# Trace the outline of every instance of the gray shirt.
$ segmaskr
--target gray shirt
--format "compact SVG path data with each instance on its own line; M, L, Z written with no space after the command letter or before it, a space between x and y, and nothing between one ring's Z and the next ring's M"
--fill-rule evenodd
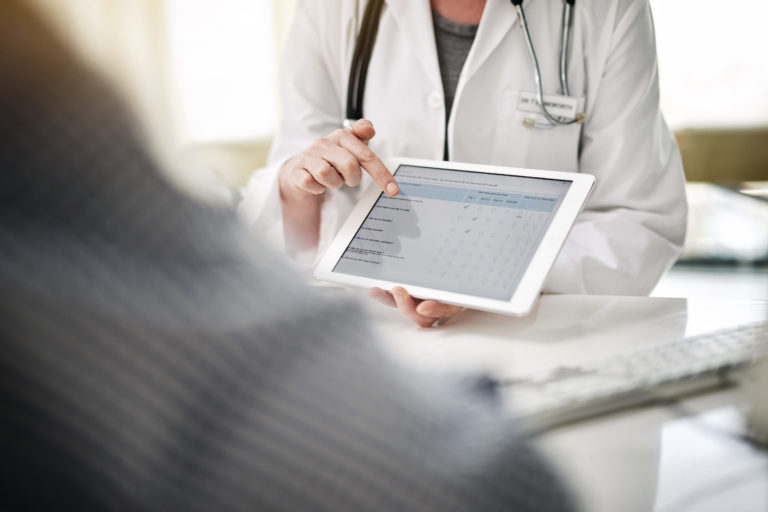
M477 32L478 24L463 24L455 22L443 17L433 10L433 22L437 52L444 93L446 118L446 130L451 111L460 74L472 45ZM446 133L444 155L445 160L449 160L447 133Z

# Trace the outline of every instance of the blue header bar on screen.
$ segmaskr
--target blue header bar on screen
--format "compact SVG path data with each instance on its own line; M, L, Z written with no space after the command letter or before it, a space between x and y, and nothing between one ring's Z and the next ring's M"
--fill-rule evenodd
M551 212L556 206L558 202L558 197L552 197L495 191L461 188L427 184L399 182L400 195L404 197L424 198L466 203L544 212Z

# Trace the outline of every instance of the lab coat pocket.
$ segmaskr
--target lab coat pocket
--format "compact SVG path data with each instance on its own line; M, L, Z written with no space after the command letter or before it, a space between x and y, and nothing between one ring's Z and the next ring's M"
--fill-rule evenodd
M520 101L523 91L507 90L504 94L501 108L497 117L492 159L495 164L519 167L568 171L579 171L578 159L580 138L583 124L549 126L543 116L521 109ZM583 112L585 100L583 96L577 98L577 112ZM536 120L535 127L530 127L532 120Z

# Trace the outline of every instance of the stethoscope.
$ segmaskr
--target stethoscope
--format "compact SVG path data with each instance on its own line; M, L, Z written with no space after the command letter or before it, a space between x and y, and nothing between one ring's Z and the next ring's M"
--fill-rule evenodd
M343 126L348 128L357 120L363 118L362 105L368 68L376 38L384 0L369 0L365 10L359 34L356 42L351 65L347 93L346 116ZM542 114L550 124L544 124L532 121L523 124L529 127L543 127L548 128L583 123L586 118L585 113L577 113L572 120L551 114L545 103L539 62L533 44L524 10L522 6L523 0L510 0L516 11L523 35L530 54L533 65L536 98ZM563 0L563 9L561 29L561 44L559 73L561 92L564 96L570 96L567 73L572 15L575 0Z

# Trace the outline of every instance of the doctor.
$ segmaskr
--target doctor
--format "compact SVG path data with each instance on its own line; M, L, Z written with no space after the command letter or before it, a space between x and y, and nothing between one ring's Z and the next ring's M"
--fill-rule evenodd
M378 32L370 61L362 106L365 118L343 129L350 65L367 0L298 0L295 19L286 46L282 77L283 118L266 167L255 173L246 187L240 211L247 223L299 260L309 263L327 247L367 184L373 179L387 194L396 195L398 186L380 159L400 156L591 173L597 178L595 190L556 261L545 286L545 292L646 295L682 250L686 217L684 179L679 152L660 113L656 56L652 18L647 0L578 0L572 10L566 64L567 94L562 89L560 63L564 3L560 0L526 0L522 6L539 64L543 94L573 101L584 121L553 126L542 113L531 113L529 100L537 91L533 63L517 10L510 0L386 0L379 18ZM430 301L417 301L399 287L391 294L375 289L371 295L395 307L421 325L431 325L437 318L453 315L459 308Z

